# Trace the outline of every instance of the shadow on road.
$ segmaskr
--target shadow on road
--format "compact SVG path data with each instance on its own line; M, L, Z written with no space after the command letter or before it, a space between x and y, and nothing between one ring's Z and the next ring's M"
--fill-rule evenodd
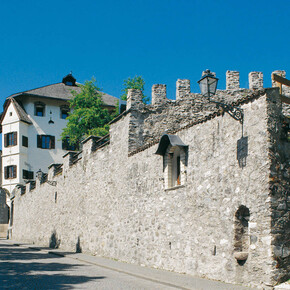
M69 264L64 261L68 261L61 256L51 255L25 248L17 248L12 245L6 245L0 244L0 288L3 289L72 289L73 285L77 285L92 281L107 278L103 276L94 276L76 275L75 270L80 270L85 265L79 264Z

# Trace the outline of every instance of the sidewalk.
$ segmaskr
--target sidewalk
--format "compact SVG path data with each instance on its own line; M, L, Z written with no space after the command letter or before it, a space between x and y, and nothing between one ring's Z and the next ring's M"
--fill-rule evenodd
M87 263L122 273L154 282L167 286L175 287L178 289L187 289L210 290L240 290L253 289L248 287L224 283L222 282L204 279L184 274L180 274L172 272L144 267L140 266L117 261L105 258L93 256L81 253L65 252L58 249L52 249L18 242L11 240L0 239L1 243L28 248L47 253L70 258Z

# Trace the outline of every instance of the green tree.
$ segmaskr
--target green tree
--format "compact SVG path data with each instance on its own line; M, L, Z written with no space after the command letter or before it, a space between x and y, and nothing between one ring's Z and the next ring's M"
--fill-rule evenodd
M85 81L84 85L80 85L81 90L78 94L76 91L72 91L74 98L69 101L70 107L73 111L68 117L68 122L61 135L61 139L65 141L68 137L70 145L77 145L86 137L90 135L103 136L109 133L109 126L107 123L112 120L112 116L109 113L107 109L104 109L101 95L100 90L97 86L94 78L90 81Z
M141 91L143 95L142 100L145 104L149 103L149 97L144 96L143 92L144 92L145 81L144 80L141 76L136 76L132 78L129 77L128 79L124 80L123 84L124 88L122 90L123 93L120 98L122 99L120 100L127 100L127 97L128 89L136 89L141 90Z

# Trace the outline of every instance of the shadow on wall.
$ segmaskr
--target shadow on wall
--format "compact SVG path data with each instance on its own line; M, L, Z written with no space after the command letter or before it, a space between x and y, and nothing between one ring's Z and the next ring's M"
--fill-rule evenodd
M78 235L78 239L76 245L76 253L81 253L82 251L82 249L80 245L80 238Z
M60 245L61 241L62 240L58 239L56 231L54 230L49 240L49 247L54 249L58 249Z
M246 165L246 161L248 154L248 137L241 137L237 142L237 158L239 165L240 168L244 168Z

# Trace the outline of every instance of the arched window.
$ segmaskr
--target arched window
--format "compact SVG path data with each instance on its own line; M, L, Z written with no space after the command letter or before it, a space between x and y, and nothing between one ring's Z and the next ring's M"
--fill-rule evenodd
M33 105L35 105L34 108L35 106L35 111L34 115L37 116L41 117L45 116L45 104L41 102L37 102Z
M68 116L70 111L69 106L65 105L64 105L60 107L60 118L62 119L66 119Z
M156 154L163 155L163 166L165 186L167 189L176 187L185 184L186 180L186 174L187 152L188 146L184 144L178 136L165 134L161 137L158 148Z
M239 265L243 265L246 261L248 256L249 246L249 235L248 224L250 217L250 213L249 209L245 206L241 205L238 209L235 214L234 235L234 255Z

